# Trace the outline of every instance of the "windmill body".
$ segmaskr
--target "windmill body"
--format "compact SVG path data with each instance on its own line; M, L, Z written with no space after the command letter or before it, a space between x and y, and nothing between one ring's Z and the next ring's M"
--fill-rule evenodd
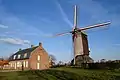
M82 37L81 32L77 32L76 34L73 34L73 41L74 45L73 43L74 51L74 57L76 57L78 55L83 55L83 50Z
M74 54L74 65L76 62L77 65L81 63L80 62L82 63L86 61L88 62L86 63L93 62L93 61L89 56L89 48L88 44L87 35L83 32L76 32L75 34L74 32L72 36L73 40ZM85 59L86 59L86 60L85 61ZM73 64L73 63L72 62L72 64Z
M73 43L74 47L74 56L76 57L78 55L89 55L89 52L87 39L87 35L82 32L78 32L75 34L73 34L73 41L74 45Z

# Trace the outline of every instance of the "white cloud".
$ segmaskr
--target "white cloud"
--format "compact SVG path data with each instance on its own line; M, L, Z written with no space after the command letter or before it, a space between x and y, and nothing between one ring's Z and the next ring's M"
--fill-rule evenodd
M53 21L48 18L42 18L41 16L41 21L46 23L48 24L55 23Z
M20 45L30 44L30 41L28 40L24 40L16 38L0 38L0 41L11 44Z
M7 28L9 27L1 24L0 23L0 28Z
M15 32L9 31L5 32L6 36L10 34L15 35L13 34L17 35L26 36L31 36L44 37L49 38L47 37L52 37L54 35L50 33L45 33L34 28L30 30L34 30L33 31L29 31L27 30L26 32L22 32L21 34L21 30L19 31L13 31ZM1 36L1 35L0 34L0 36Z
M56 4L59 9L64 21L71 27L73 27L73 25L68 18L66 14L61 6L59 2L56 1Z
M120 46L119 42L118 44L114 44L112 45L119 46Z

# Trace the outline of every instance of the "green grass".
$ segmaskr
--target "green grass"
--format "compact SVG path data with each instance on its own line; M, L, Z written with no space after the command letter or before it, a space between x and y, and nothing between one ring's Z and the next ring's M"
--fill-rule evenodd
M104 70L90 70L84 69L68 68L63 67L59 68L54 68L47 70L41 70L43 71L37 70L25 71L9 72L0 72L0 80L115 80L115 79L115 77L119 78L119 79L116 79L116 80L120 80L120 75L120 70L119 72L115 72Z

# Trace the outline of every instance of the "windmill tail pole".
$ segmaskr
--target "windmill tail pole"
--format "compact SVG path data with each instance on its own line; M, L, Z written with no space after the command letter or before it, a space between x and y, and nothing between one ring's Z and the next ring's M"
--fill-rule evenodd
M75 55L74 58L74 66L75 64L76 61L75 60Z
M74 45L75 41L75 34L73 37L73 42L74 54L73 65L77 64L76 63L76 59L74 58L76 58L75 51L75 43Z

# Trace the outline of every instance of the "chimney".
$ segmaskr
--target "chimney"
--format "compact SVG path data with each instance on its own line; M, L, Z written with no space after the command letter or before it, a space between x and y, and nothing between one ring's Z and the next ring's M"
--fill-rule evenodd
M39 46L42 46L42 44L43 43L39 42Z
M19 52L20 51L23 49L19 48Z
M33 46L35 45L31 45L31 48L35 47Z

